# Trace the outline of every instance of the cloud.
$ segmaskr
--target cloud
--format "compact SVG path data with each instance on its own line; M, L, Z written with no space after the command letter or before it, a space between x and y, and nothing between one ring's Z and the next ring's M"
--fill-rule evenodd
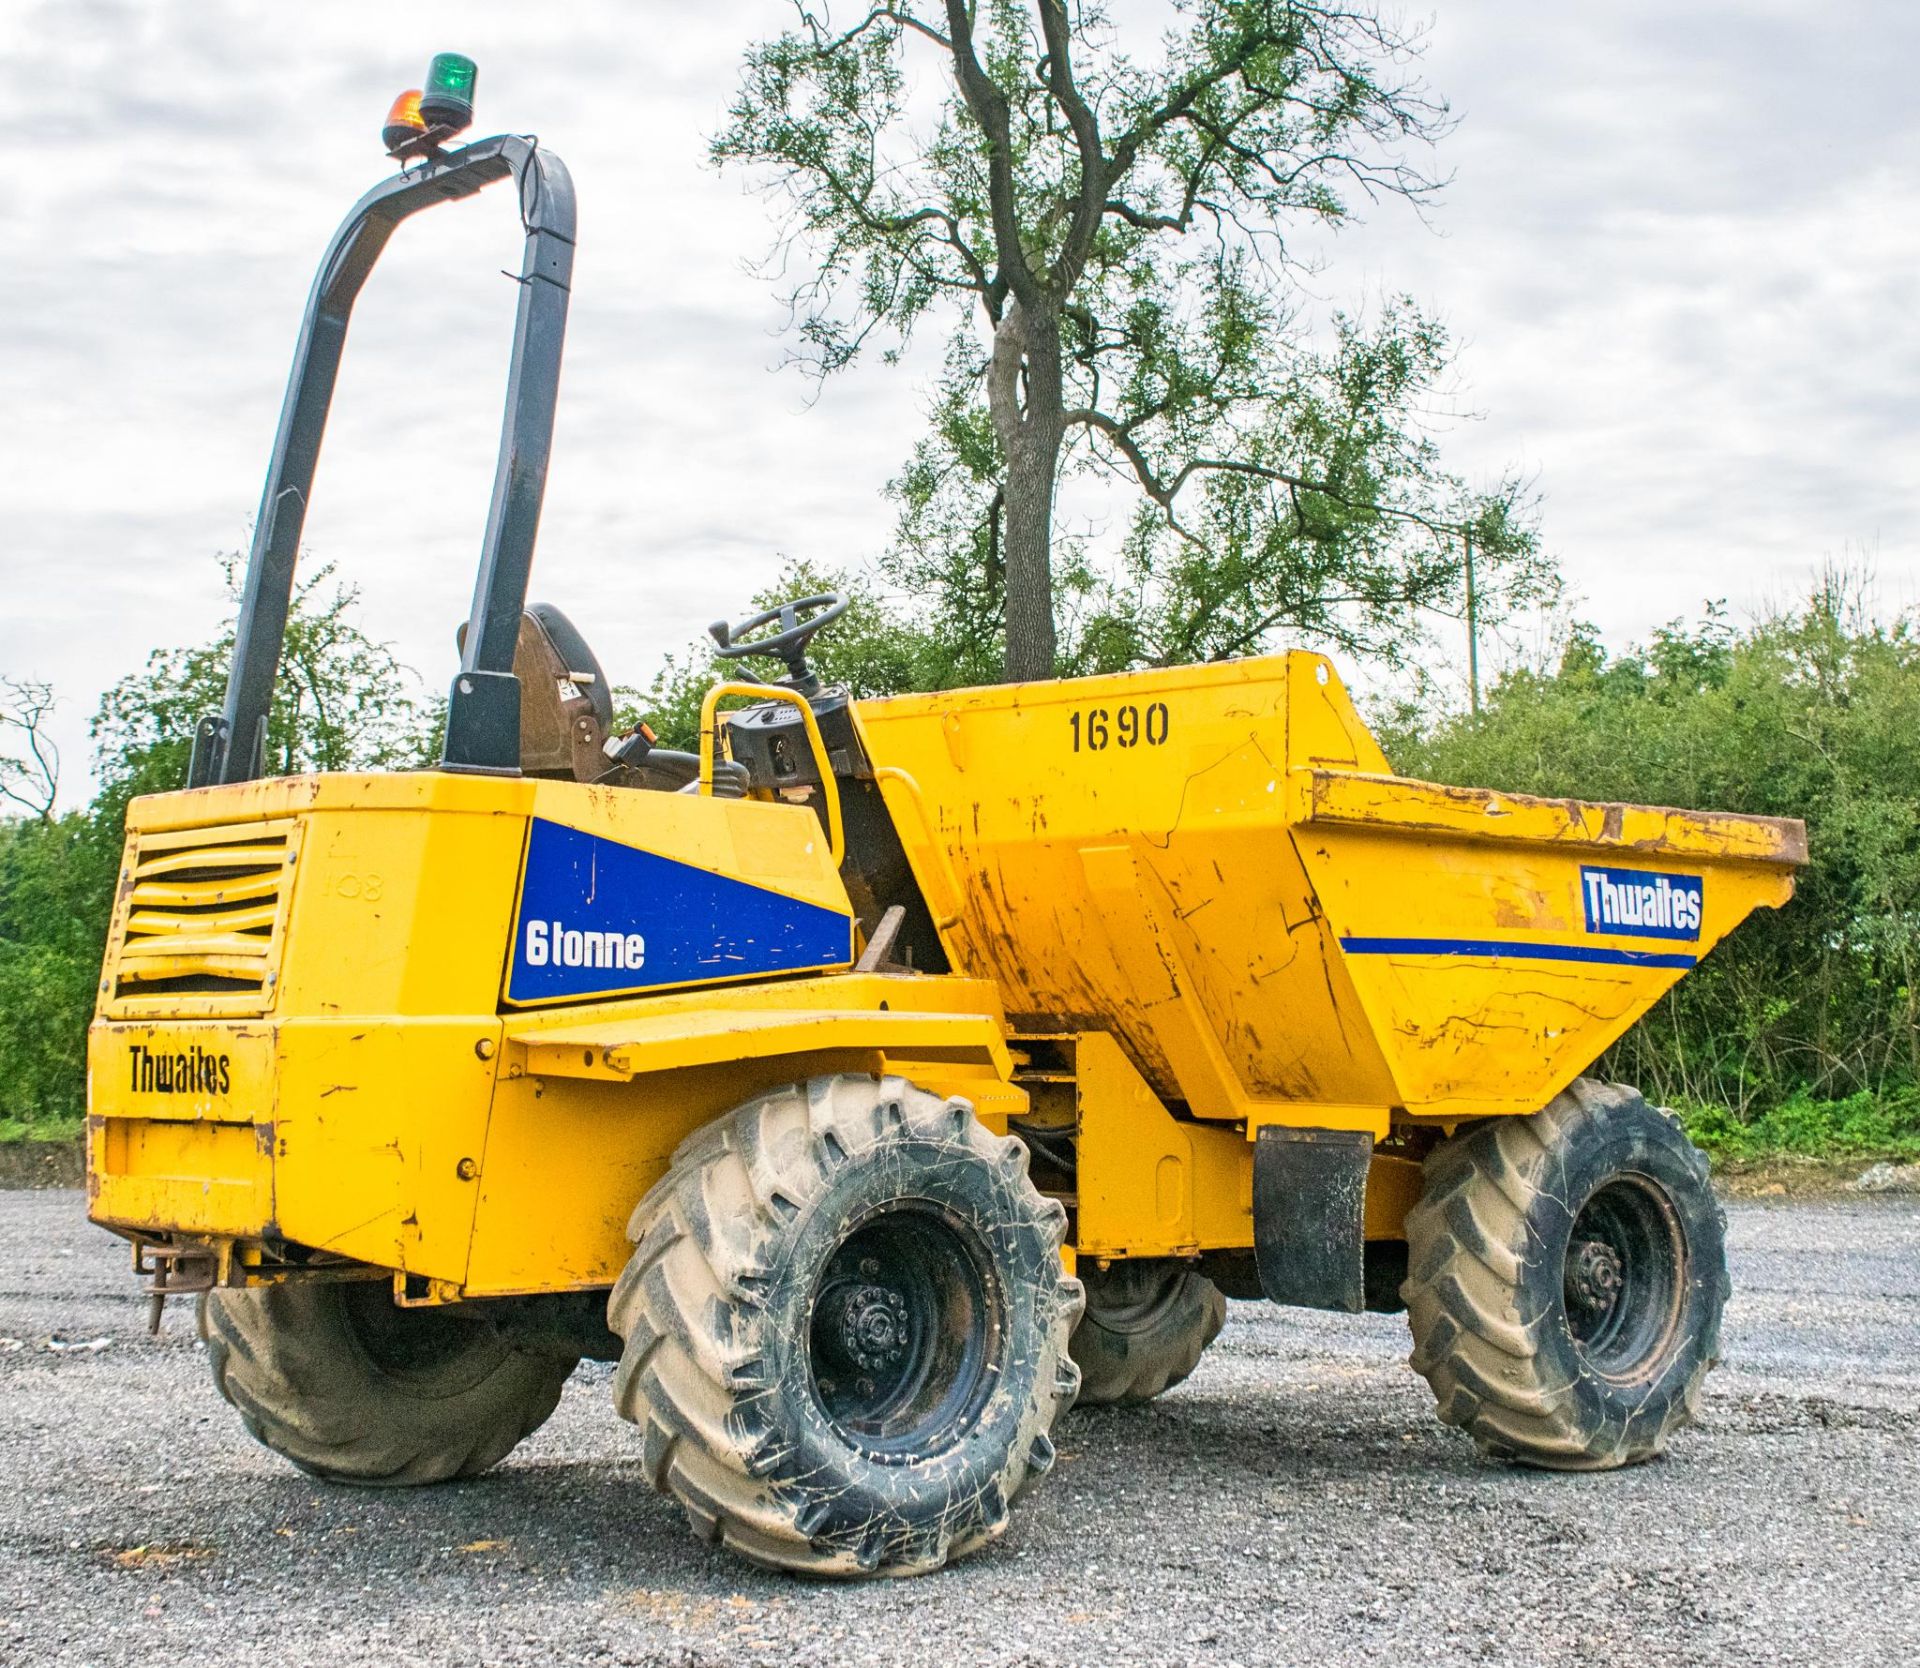
M1905 85L1920 26L1911 10L1858 4L1537 8L1463 0L1440 8L1427 70L1463 118L1443 154L1457 174L1438 211L1441 238L1388 211L1332 243L1333 279L1361 267L1383 287L1410 287L1447 316L1464 345L1459 367L1485 419L1451 438L1454 461L1491 472L1513 462L1539 471L1549 538L1591 614L1615 639L1638 634L1714 595L1744 606L1789 590L1822 555L1877 542L1883 579L1905 596L1920 558L1920 510L1906 457L1919 413L1914 231L1920 210L1920 116Z
M264 0L44 0L0 13L0 140L17 160L0 175L0 350L9 396L0 406L0 668L52 677L65 698L60 741L77 766L93 699L155 647L206 638L225 607L214 552L245 544L313 263L354 195L383 172L375 135L389 98L445 46L479 59L480 125L534 130L569 160L580 190L582 229L560 421L534 586L579 618L614 676L631 682L766 581L782 553L849 562L881 549L893 517L879 490L904 460L939 346L934 330L900 373L868 365L821 391L781 374L778 297L744 266L770 243L765 204L704 164L704 139L723 119L743 43L784 23L772 2L643 9L604 0L534 11L499 0L287 7ZM1409 288L1451 321L1475 422L1454 425L1448 451L1469 472L1538 471L1550 537L1589 613L1616 638L1640 633L1714 595L1754 604L1846 544L1874 544L1889 587L1909 592L1920 554L1912 449L1919 399L1920 116L1905 81L1920 42L1920 12L1856 0L1812 8L1782 0L1550 9L1509 0L1448 0L1436 12L1425 74L1463 116L1437 161L1455 174L1429 228L1389 204L1322 245L1326 305ZM492 193L405 226L360 303L307 532L312 553L363 584L370 622L437 688L451 669L451 626L465 611L494 466L518 252L510 205ZM1145 44L1171 16L1165 4L1129 0L1118 25Z

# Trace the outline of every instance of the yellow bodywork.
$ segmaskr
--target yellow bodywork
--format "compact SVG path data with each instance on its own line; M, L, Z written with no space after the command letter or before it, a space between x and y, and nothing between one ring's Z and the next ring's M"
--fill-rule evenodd
M1754 907L1785 902L1805 844L1798 823L1454 790L1395 778L1323 658L1295 653L1273 659L861 703L855 724L952 971L854 970L861 939L827 830L809 805L430 772L279 779L136 800L90 1046L90 1182L93 1217L137 1239L206 1242L244 1279L280 1252L408 1275L435 1299L604 1287L626 1259L626 1219L686 1135L760 1091L822 1072L892 1073L971 1102L996 1130L1026 1119L1077 1136L1073 1247L1084 1257L1174 1255L1251 1246L1251 1138L1267 1123L1394 1133L1543 1106ZM844 933L806 965L697 974L583 997L520 991L511 972L530 925L523 875L539 827L642 854L671 873L738 883ZM1701 900L1697 930L1682 939L1592 927L1593 875L1639 876L1667 914ZM1419 1185L1416 1165L1388 1151L1373 1160L1366 1232L1391 1239Z

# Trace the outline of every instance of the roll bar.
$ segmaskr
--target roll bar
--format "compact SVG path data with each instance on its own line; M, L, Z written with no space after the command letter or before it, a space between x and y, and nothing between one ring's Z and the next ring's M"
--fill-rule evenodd
M224 708L199 720L194 737L189 786L246 781L264 774L267 724L290 609L297 553L353 304L399 222L438 203L470 196L499 179L515 179L526 236L501 442L462 661L450 692L440 769L508 774L518 772L520 689L512 669L550 456L576 231L576 201L567 167L532 139L503 134L434 156L367 191L344 220L326 251L309 296L250 551Z

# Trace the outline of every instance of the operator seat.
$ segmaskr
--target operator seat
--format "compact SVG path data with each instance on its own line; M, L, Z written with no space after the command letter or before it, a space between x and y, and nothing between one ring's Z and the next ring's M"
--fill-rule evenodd
M697 755L654 746L652 732L643 725L628 737L613 739L613 692L594 653L564 612L550 604L532 604L522 614L512 667L520 685L520 766L524 775L635 789L674 792L692 792L699 770ZM748 791L748 773L742 764L724 759L715 762L713 794L737 799Z
M604 750L613 726L612 692L598 660L577 628L556 606L540 603L527 607L521 618L512 667L520 683L520 764L523 774L591 783L606 777L614 766Z

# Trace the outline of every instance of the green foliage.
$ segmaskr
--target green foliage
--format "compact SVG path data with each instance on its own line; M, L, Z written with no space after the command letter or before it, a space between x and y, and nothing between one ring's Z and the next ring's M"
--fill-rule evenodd
M1290 354L1272 396L1243 419L1232 413L1194 442L1234 460L1197 476L1190 510L1143 502L1126 543L1123 580L1113 588L1106 621L1131 638L1130 661L1160 665L1217 659L1307 643L1396 667L1419 656L1432 617L1463 618L1465 611L1464 537L1474 538L1480 619L1488 622L1551 598L1556 587L1517 481L1478 497L1446 470L1422 415L1439 400L1452 349L1445 331L1403 297L1370 323L1339 315L1330 349L1298 348ZM1162 477L1184 466L1165 449L1157 465Z
M752 598L741 617L769 609L795 598L839 590L851 598L848 612L816 638L808 653L810 662L826 684L846 684L857 699L953 685L943 679L939 647L928 635L897 617L859 577L802 561L791 561L772 584ZM771 679L784 675L777 660L722 660L704 636L667 661L646 692L616 687L615 730L630 730L645 718L663 746L689 751L697 749L700 707L714 681Z
M369 637L357 623L358 588L337 580L331 565L322 565L298 584L289 614L279 676L267 728L266 767L269 774L406 767L426 763L439 718L419 700L417 677L397 661L389 647ZM234 623L230 620L220 635L206 645L153 651L143 669L120 680L103 695L91 727L102 791L95 810L117 824L128 800L139 794L184 787L195 724L202 715L221 710L234 646ZM223 557L230 595L239 601L239 557Z
M1403 300L1370 325L1341 315L1329 351L1298 344L1289 355L1284 392L1203 437L1181 433L1235 462L1195 474L1181 508L1139 496L1116 563L1100 562L1086 539L1056 533L1053 550L1059 674L1069 676L1218 659L1308 644L1398 667L1421 654L1430 619L1465 615L1464 535L1474 537L1480 620L1490 623L1553 598L1557 584L1518 483L1477 497L1445 469L1422 420L1446 375L1450 346L1444 331ZM953 344L926 435L889 491L899 509L893 544L878 565L887 588L921 600L914 619L933 645L932 687L978 685L997 679L1005 606L1003 462L964 335ZM1164 479L1185 467L1148 426L1130 430L1129 441ZM1096 436L1068 457L1069 473L1114 474ZM1319 486L1290 485L1270 472L1287 472Z
M1692 1139L1716 1158L1746 1163L1782 1155L1826 1160L1880 1158L1920 1161L1920 1094L1908 1087L1879 1094L1862 1090L1842 1100L1817 1100L1801 1093L1744 1121L1723 1105L1681 1106L1681 1116Z
M1610 660L1589 630L1577 630L1553 673L1517 672L1493 690L1483 716L1402 731L1389 746L1398 769L1444 781L1548 794L1721 809L1806 819L1812 856L1789 908L1757 912L1618 1045L1604 1069L1673 1102L1725 1106L1737 1125L1791 1146L1805 1129L1829 1126L1844 1145L1877 1128L1862 1108L1877 1099L1898 1108L1920 1082L1920 693L1920 641L1908 619L1876 620L1842 577L1829 576L1805 605L1736 631L1716 608L1691 627L1676 621L1643 650ZM1804 1109L1831 1102L1853 1110L1819 1117ZM1895 1113L1889 1129L1911 1131L1911 1110Z
M76 1141L84 1134L85 1120L83 1115L49 1117L31 1122L11 1116L0 1116L0 1146L11 1146L29 1143L60 1144Z
M92 1009L119 855L119 837L86 814L72 813L47 822L28 820L0 822L0 1086L0 1109L28 1124L77 1116L84 1107L85 1031Z

